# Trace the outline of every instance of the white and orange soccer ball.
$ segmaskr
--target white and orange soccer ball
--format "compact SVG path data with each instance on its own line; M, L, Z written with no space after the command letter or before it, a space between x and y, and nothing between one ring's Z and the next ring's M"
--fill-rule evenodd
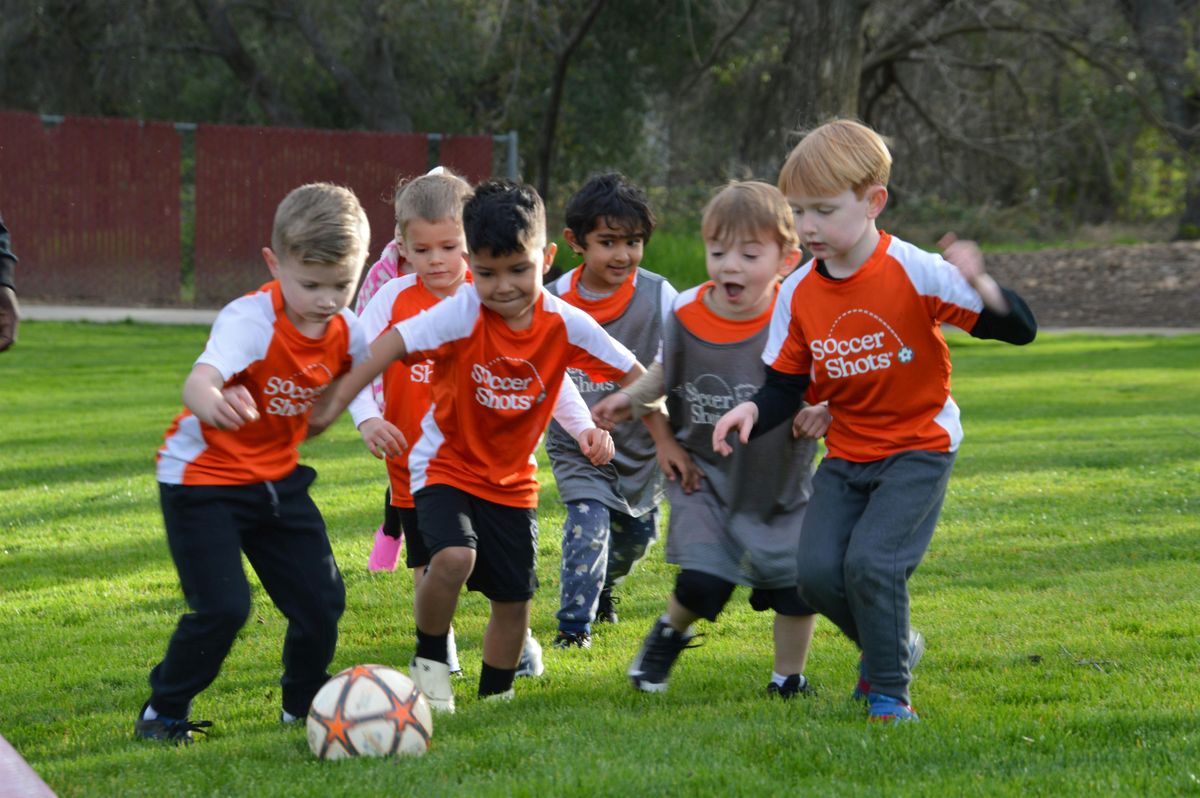
M323 686L313 700L307 719L307 738L311 750L320 759L333 760L356 756L421 755L428 750L433 727L431 713L427 700L407 675L386 666L367 664L354 666L338 673Z

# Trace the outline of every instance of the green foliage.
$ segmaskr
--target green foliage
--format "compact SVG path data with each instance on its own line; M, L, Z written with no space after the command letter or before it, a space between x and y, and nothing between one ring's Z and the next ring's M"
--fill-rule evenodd
M1137 137L1128 180L1130 187L1125 213L1130 220L1158 220L1176 217L1184 199L1190 174L1185 159L1176 153L1168 138L1158 130L1146 128Z
M772 704L763 695L771 664L770 620L750 610L740 589L716 624L702 624L706 645L682 655L665 696L638 695L623 673L670 589L674 572L657 546L620 589L620 624L597 629L591 651L546 651L546 676L518 683L513 703L486 704L474 699L487 601L466 593L455 620L466 678L456 684L460 713L436 719L432 751L422 759L321 764L310 756L301 730L278 726L278 668L285 623L254 579L254 609L217 681L196 700L194 716L216 720L212 736L187 749L134 742L132 721L147 693L146 680L184 606L164 541L153 475L153 453L178 405L179 386L206 337L204 328L27 323L18 346L1 357L0 584L0 730L60 796L221 795L648 795L781 794L998 795L1195 794L1199 753L1200 674L1195 606L1197 492L1195 431L1200 423L1200 338L1045 336L1023 350L952 335L956 393L967 429L937 536L913 583L913 619L930 640L912 692L923 722L904 728L870 727L848 697L857 653L828 622L820 620L806 672L821 691L812 700ZM407 573L367 574L366 563L385 477L346 421L304 447L303 457L321 471L314 490L347 584L348 602L334 668L379 661L402 667L412 653L411 579ZM531 625L543 643L554 634L561 506L547 467L543 469L539 576Z

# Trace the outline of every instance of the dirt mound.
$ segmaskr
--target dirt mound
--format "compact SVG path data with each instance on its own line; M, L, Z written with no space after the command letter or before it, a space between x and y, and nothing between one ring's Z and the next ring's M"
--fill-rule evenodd
M1014 289L1028 301L1042 327L1200 327L1200 242L1175 243L1076 249L1045 250L1019 253L988 253L986 260L987 267L1000 284Z

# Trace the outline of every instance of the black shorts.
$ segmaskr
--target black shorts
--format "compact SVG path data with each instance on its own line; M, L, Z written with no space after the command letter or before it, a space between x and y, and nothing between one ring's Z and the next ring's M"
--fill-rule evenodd
M398 515L399 525L402 529L405 537L405 562L409 569L427 566L430 561L430 554L422 535L419 523L417 510L413 508L397 507L393 506L392 510Z
M443 549L456 546L471 548L477 552L475 567L466 584L469 590L477 591L494 601L517 602L530 600L538 586L536 567L538 529L536 509L505 506L482 499L452 486L436 484L421 489L414 494L420 532L430 559Z

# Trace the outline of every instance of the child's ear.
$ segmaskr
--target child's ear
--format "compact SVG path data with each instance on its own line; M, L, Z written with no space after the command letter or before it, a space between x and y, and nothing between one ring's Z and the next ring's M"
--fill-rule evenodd
M567 243L575 254L582 256L585 248L583 242L580 242L571 228L564 228L563 232L563 236Z
M868 211L867 215L869 219L875 219L882 213L886 205L888 198L888 192L886 187L876 184L867 189L866 196L868 203Z
M554 258L557 251L557 244L552 242L547 244L544 250L544 255L543 274L548 273L553 264Z
M262 254L271 274L274 279L279 279L279 262L274 252L268 247L262 248Z

